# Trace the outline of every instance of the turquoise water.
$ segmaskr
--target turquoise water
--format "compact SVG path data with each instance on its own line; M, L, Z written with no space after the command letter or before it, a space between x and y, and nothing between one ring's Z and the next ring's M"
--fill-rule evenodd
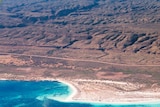
M160 103L151 104L137 104L123 105L103 104L99 104L74 102L58 102L57 100L65 100L71 93L71 89L66 85L62 83L54 81L17 81L1 80L0 83L0 107L160 107ZM56 100L54 100L55 98Z

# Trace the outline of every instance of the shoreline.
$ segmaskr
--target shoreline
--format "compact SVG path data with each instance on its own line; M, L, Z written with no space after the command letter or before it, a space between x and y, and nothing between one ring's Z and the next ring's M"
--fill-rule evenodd
M61 80L57 80L57 81L62 83L66 85L70 88L71 94L67 97L68 98L63 101L64 102L73 102L74 101L73 98L74 97L78 94L78 90L75 88L77 87L75 87L70 83L67 81Z
M69 96L67 99L67 100L61 102L67 102L82 103L89 103L101 105L105 105L106 103L106 105L110 104L115 105L136 105L147 104L151 105L149 104L160 104L160 99L156 99L152 98L148 99L148 101L137 101L137 98L131 98L132 101L122 101L124 102L120 101L115 101L111 102L103 101L99 101L85 100L78 100L74 99L76 98L76 95L80 94L80 93L76 86L74 84L73 86L73 81L71 82L69 82L65 80L58 80L58 81L63 83L69 86L73 92ZM136 99L136 101L132 100L135 99ZM120 82L118 83L122 83L124 82ZM142 99L144 98L140 98L140 100ZM91 97L93 97L92 95ZM146 99L145 97L144 99Z
M77 83L76 85L77 80L58 79L46 78L37 78L39 79L31 80L22 80L25 81L56 81L62 83L66 85L70 88L71 94L64 100L56 100L60 102L71 103L69 102L78 103L88 103L96 105L109 105L107 104L116 105L135 105L139 104L137 105L149 104L147 105L154 104L160 104L160 99L154 98L148 98L148 100L147 101L143 101L147 99L145 98L137 98L133 96L133 97L132 99L131 97L129 101L126 101L119 99L118 95L117 97L116 95L117 99L115 99L111 101L103 100L101 98L101 101L98 100L96 101L90 98L91 99L88 99L83 96L78 96L85 93L81 92L85 90L80 90L77 85ZM88 80L83 80L79 79L79 82L85 82ZM89 82L96 83L98 81L93 80L94 81L89 80ZM106 80L98 80L99 83L100 82L104 83L105 81ZM12 79L8 79L2 78L0 80L12 80ZM107 84L108 83L112 83L112 81L106 81ZM23 81L20 79L13 79L14 80ZM88 95L91 97L95 97L97 96L92 96L92 94ZM118 83L115 81L113 81L113 83ZM123 82L117 82L120 83L125 83ZM142 93L145 94L145 92ZM156 95L156 92L155 93ZM80 99L77 99L78 98ZM138 100L140 101L137 101Z

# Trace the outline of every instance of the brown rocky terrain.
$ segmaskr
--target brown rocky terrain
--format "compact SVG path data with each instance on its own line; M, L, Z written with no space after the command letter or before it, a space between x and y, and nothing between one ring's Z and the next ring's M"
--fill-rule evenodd
M18 47L18 49L10 49L6 50L7 52L18 53L26 53L31 50L22 47L26 46L29 48L34 45L37 50L40 48L46 49L44 54L49 55L53 55L55 51L65 49L82 50L93 51L91 50L99 51L108 55L108 51L125 52L129 52L132 54L136 53L153 54L160 54L160 35L159 37L160 19L159 17L160 13L160 2L157 0L98 0L58 0L35 0L37 1L30 0L26 1L24 0L18 1L20 0L6 0L1 3L0 8L0 46Z
M106 79L136 82L143 82L148 84L160 82L159 76L160 74L159 68L160 64L160 0L26 0L3 0L0 5L0 71L0 77L3 77L12 79L16 78L43 77L65 78L64 77L91 79Z

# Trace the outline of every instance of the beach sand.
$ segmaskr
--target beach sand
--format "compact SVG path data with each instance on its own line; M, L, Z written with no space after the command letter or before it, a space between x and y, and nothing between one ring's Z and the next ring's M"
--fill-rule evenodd
M68 98L63 101L64 102L72 102L73 101L73 97L77 95L78 93L77 89L69 82L62 80L57 80L60 82L64 84L65 84L70 87L71 91L71 94L67 97Z
M153 88L155 89L149 88L143 88L146 86L143 84L135 84L131 83L114 81L104 80L87 80L83 79L67 80L61 80L61 79L57 81L59 81L69 86L73 92L65 101L70 102L83 102L108 104L131 104L154 103L159 103L160 101L160 88Z

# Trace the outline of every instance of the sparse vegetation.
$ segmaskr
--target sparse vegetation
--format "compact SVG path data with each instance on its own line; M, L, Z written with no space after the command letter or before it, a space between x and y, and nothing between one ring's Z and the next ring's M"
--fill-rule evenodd
M1 57L0 62L4 67L3 71L0 72L3 75L5 71L15 76L25 74L25 75L57 77L87 78L102 79L107 79L107 78L134 82L134 81L155 83L154 82L160 82L158 65L160 64L160 22L159 18L160 12L160 2L157 0L37 0L5 0L0 6L0 51ZM15 74L10 72L5 66L10 67L16 71L12 66L38 68L26 70L18 70ZM48 73L45 69L50 70ZM33 71L35 72L28 72Z

